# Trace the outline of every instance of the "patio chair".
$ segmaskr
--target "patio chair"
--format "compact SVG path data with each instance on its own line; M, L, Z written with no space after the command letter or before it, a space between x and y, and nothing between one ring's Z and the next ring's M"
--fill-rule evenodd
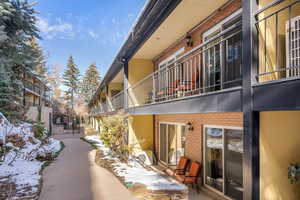
M191 78L191 80L185 81L180 81L178 84L177 88L174 90L183 92L190 91L197 89L199 86L198 81L199 83L199 74L198 69L195 73L194 71Z
M194 160L191 164L189 171L185 174L175 174L175 177L177 180L178 181L185 184L191 184L192 186L192 188L195 183L197 191L198 193L198 179L200 172L201 168L201 164L195 161Z
M164 88L159 89L161 90L157 92L157 96L159 100L162 100L167 97L170 96L174 95L176 91L176 89L178 86L179 81L174 81L170 83L171 84Z
M182 156L179 161L176 169L173 170L168 168L166 171L167 174L171 176L173 176L177 174L184 175L185 173L185 171L189 162L189 159L186 157Z

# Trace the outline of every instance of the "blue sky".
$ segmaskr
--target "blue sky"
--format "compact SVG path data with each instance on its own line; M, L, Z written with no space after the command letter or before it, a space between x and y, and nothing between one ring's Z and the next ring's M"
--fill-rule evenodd
M71 54L74 58L75 62L80 69L82 75L91 62L96 62L102 77L105 74L116 54L122 44L137 16L144 4L146 0L90 0L86 1L80 0L39 0L35 7L38 12L38 26L41 32L42 39L40 43L46 53L49 69L54 65L59 66L61 72L63 72L67 63L67 59Z

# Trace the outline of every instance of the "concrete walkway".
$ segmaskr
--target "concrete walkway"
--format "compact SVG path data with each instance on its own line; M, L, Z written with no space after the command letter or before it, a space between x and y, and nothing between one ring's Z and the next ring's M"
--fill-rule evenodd
M135 199L131 194L121 183L115 176L105 169L100 167L94 162L95 152L90 146L90 145L80 140L80 135L69 135L64 135L56 136L56 138L62 140L66 146L65 148L56 161L55 161L47 168L43 171L43 186L40 198L40 200L121 200L131 200Z

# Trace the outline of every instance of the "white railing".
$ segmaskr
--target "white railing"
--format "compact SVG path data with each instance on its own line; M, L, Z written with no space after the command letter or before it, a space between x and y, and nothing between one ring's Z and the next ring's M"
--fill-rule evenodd
M256 77L259 83L280 80L284 80L294 78L300 78L300 6L300 0L288 1L286 0L279 3L268 5L260 10L255 16L258 39L258 73Z
M124 91L122 91L112 97L111 100L111 111L116 111L121 109L124 108Z
M180 98L190 96L211 92L241 86L241 54L242 50L241 41L241 24L238 23L221 32L217 35L206 41L197 47L179 57L175 61L164 67L150 74L138 82L127 89L129 107L139 106L147 104L151 104Z
M120 110L124 108L124 91L122 91L120 92L109 99L108 97L106 101L106 102L101 103L100 105L96 107L91 110L91 114L94 115L102 114L106 113Z
M91 115L96 115L101 114L107 112L108 112L108 107L106 103L102 103L100 104L96 107L91 109Z

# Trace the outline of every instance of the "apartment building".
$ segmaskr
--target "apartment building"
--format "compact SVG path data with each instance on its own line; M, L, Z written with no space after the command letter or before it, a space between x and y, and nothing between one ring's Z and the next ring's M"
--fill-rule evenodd
M300 43L300 0L221 0L215 1L199 0L152 0L147 2L140 14L136 23L105 76L89 105L93 126L101 132L101 119L122 112L128 116L128 142L136 147L136 151L152 150L158 161L158 165L167 168L174 168L182 155L202 163L202 172L199 181L205 190L227 199L300 199L299 183L292 185L288 179L287 169L291 163L300 162L299 146L300 142L300 94Z
M52 108L50 95L50 88L46 86L44 82L38 78L38 76L32 73L31 74L27 73L29 74L23 74L23 83L24 87L23 94L23 104L28 110L26 113L26 117L28 120L35 121L39 121L39 120L44 123L48 131L51 131L52 125Z

